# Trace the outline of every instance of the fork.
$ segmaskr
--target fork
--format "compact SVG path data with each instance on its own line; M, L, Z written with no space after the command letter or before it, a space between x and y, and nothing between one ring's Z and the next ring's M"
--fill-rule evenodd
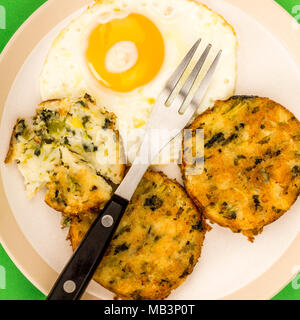
M138 153L130 169L110 200L100 213L75 252L65 267L48 295L47 300L76 300L80 299L91 279L96 269L104 256L107 249L123 215L140 181L151 163L154 159L165 146L183 130L192 117L199 106L208 88L221 56L222 50L219 51L201 82L186 110L182 112L182 107L186 101L205 62L212 46L209 44L204 51L178 93L176 91L185 72L196 52L202 39L199 39L193 46L186 55L169 80L156 101L146 128L144 139L141 145ZM161 136L159 142L154 145L151 145L149 139L152 130L168 130L169 134ZM151 146L151 153L148 152Z

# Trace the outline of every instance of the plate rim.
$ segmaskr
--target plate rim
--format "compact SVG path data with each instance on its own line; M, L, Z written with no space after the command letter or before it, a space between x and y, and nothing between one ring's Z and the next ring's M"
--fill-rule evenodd
M82 7L93 4L93 0L48 0L26 20L13 36L5 47L0 56L0 73L6 75L5 82L1 82L0 93L0 122L2 119L3 112L10 89L17 75L25 60L39 41L53 28L61 21ZM49 292L58 275L33 248L21 230L11 210L4 190L1 172L0 173L0 202L2 210L0 216L0 243L13 262L26 278L45 295ZM244 11L266 27L282 44L291 55L300 70L300 42L295 41L300 38L300 28L292 28L292 24L295 19L278 4L272 0L252 0L249 6L249 2L237 0L224 0L227 2ZM289 282L295 275L297 271L290 266L300 266L300 256L298 252L300 245L300 232L280 258L260 276L240 289L222 298L231 300L250 299L261 300L271 298ZM99 299L93 295L85 293L82 299ZM59 3L60 11L56 10Z

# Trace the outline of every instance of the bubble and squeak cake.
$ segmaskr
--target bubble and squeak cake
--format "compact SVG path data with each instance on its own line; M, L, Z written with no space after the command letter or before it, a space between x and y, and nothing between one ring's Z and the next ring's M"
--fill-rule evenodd
M33 197L37 191L46 186L48 191L45 199L48 205L57 210L67 214L76 214L96 207L101 208L110 198L113 191L112 184L119 184L124 176L125 167L120 158L121 152L116 152L120 149L118 133L115 123L115 115L97 107L94 100L86 93L84 96L77 99L69 99L51 100L41 103L33 119L18 119L13 131L9 150L5 162L10 164L14 159L25 180L26 190L29 198Z
M125 213L108 249L93 278L97 282L123 299L150 300L164 299L176 288L181 284L192 271L200 256L201 250L205 235L206 226L201 214L181 186L161 173L148 171L141 181ZM88 212L72 218L69 235L74 251L97 216L97 213Z
M191 130L204 129L204 171L200 174L193 174L194 165L191 160L183 158L182 172L185 186L187 191L197 205L204 210L204 214L209 220L222 226L230 228L233 232L241 232L252 241L256 235L262 232L264 226L278 219L288 210L297 199L300 192L300 123L292 113L279 104L267 98L262 98L251 96L235 96L226 101L217 101L214 106L203 113L190 125ZM186 141L186 146L195 147L191 141Z
M234 30L221 16L196 1L177 0L98 0L63 30L54 42L44 64L40 78L40 92L43 100L67 97L77 97L88 91L99 103L117 116L120 134L123 140L127 158L131 162L134 158L142 137L142 130L146 124L156 99L169 78L187 52L198 39L202 39L198 55L195 60L209 43L213 45L202 72L206 71L219 50L224 50L211 85L201 104L201 110L205 110L218 99L227 99L234 93L236 80L237 40Z

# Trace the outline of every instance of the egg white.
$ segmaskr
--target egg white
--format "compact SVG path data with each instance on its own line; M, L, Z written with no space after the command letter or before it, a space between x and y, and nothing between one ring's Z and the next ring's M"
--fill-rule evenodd
M40 78L40 91L43 100L67 97L76 97L88 92L95 97L99 106L103 106L116 114L119 124L119 129L129 161L133 159L139 146L144 127L150 115L153 104L168 79L186 53L196 40L202 39L198 55L199 56L206 46L211 42L212 48L206 63L199 77L199 81L219 50L223 50L222 56L211 84L199 108L200 113L219 99L226 99L234 93L236 80L237 40L233 28L220 16L201 4L194 1L181 0L104 0L97 2L71 23L62 31L54 42L44 65ZM111 20L128 16L131 13L139 13L150 19L158 28L163 36L165 47L165 57L163 65L158 75L149 83L128 93L119 93L103 87L91 73L88 67L85 55L90 33L98 24L107 22Z

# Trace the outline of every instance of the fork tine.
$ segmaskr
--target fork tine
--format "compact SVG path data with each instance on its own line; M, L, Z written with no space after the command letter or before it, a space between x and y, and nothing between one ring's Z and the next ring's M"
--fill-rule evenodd
M220 50L214 60L206 74L202 81L193 98L190 104L190 108L192 109L192 112L195 112L199 106L208 88L213 75L215 71L221 56L222 52L222 50Z
M168 82L167 81L166 88L167 88L172 92L175 88L183 74L188 66L198 47L201 41L201 39L198 39L193 46L186 55L180 64L172 75Z
M181 109L196 80L205 62L210 50L212 46L213 45L209 44L197 62L195 66L187 79L179 93L179 99L178 103L179 103L178 109Z

